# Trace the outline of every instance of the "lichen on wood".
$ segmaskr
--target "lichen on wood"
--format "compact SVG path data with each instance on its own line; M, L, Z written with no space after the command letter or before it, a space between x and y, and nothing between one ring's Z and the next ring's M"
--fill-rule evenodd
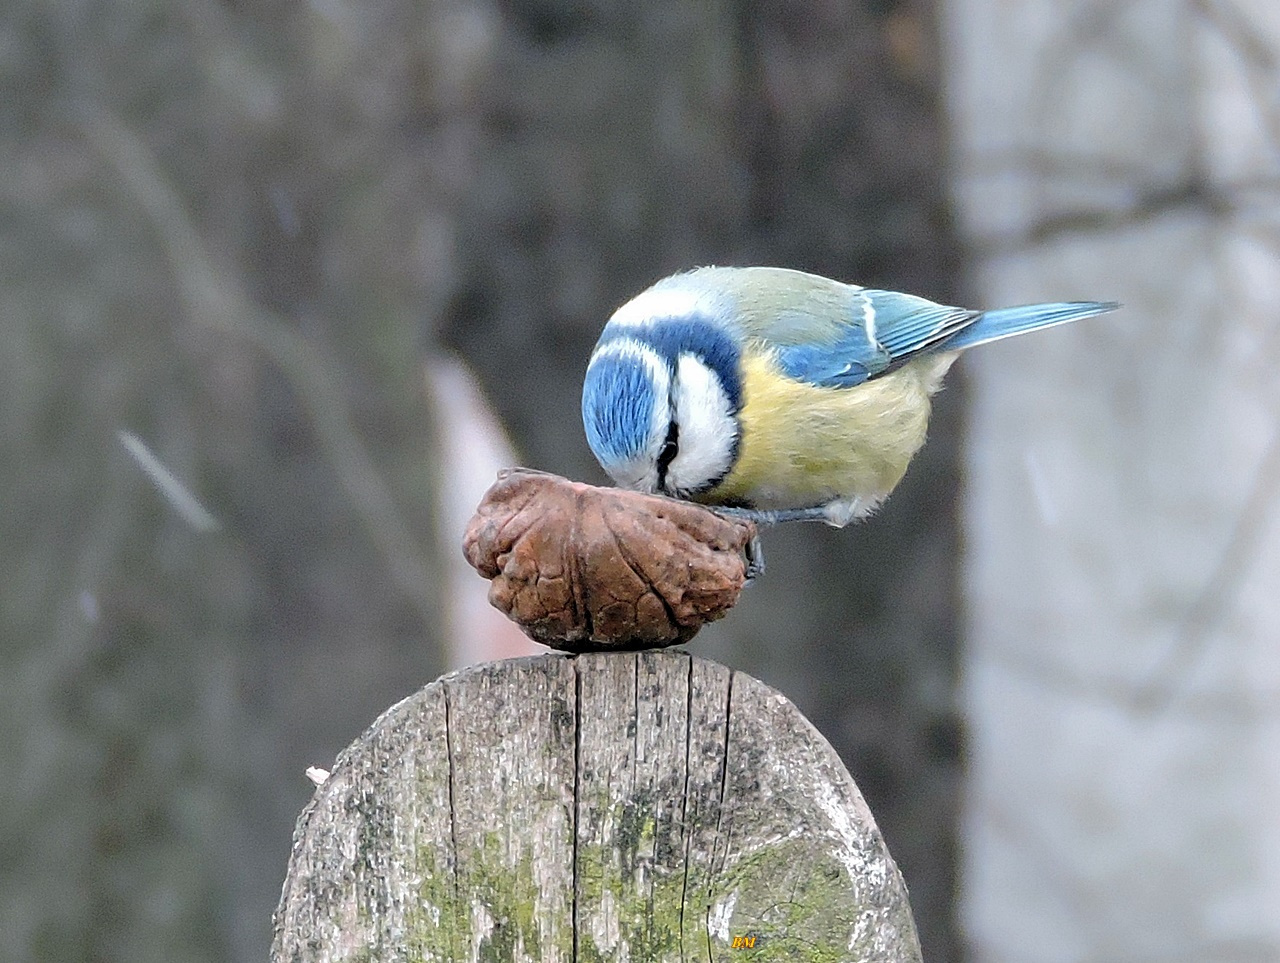
M751 940L748 959L798 963L849 961L918 963L920 956L904 886L861 796L830 746L785 698L750 677L677 651L546 656L489 664L446 676L389 710L343 755L302 815L276 921L272 963L347 961L699 961L738 958L734 940Z

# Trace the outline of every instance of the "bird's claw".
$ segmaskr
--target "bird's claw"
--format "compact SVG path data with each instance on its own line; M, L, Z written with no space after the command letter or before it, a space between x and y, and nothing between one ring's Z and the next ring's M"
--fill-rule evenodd
M749 541L745 548L746 567L745 572L745 582L749 583L764 573L765 569L765 563L762 546L758 535L754 535Z
M713 509L723 516L751 522L761 528L788 522L803 521L818 521L830 523L830 519L823 505L809 508L769 510L724 506L717 506ZM759 536L755 534L746 547L746 580L749 582L763 574L765 570L764 556Z

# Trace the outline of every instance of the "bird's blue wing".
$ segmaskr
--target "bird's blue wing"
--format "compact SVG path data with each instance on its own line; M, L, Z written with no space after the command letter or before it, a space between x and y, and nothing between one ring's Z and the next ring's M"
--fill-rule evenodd
M779 367L790 378L824 387L853 387L889 369L892 359L884 348L871 339L862 325L850 324L839 329L837 339L812 341L791 345L773 346Z
M937 346L971 323L979 316L979 312L938 304L923 298L894 292L866 289L861 292L868 300L872 308L871 320L868 324L871 336L887 351L894 362L904 361L921 352Z
M957 351L1021 333L1115 310L1113 302L1078 302L1038 304L981 312L939 304L923 298L891 291L864 288L796 270L764 267L735 268L707 267L663 280L655 288L705 296L704 310L747 343L756 343L774 356L786 376L822 387L848 388L896 369L920 354L936 350Z
M735 327L746 340L759 342L775 356L781 369L789 377L823 387L853 387L886 372L953 336L976 318L978 313L895 292L869 289L798 271L771 267L725 268L711 267L700 269L662 281L658 287L702 293L721 292L728 298Z
M847 314L832 332L836 337L781 347L776 350L780 367L790 377L824 387L852 387L886 372L921 352L937 346L973 321L977 313L894 292L852 288Z

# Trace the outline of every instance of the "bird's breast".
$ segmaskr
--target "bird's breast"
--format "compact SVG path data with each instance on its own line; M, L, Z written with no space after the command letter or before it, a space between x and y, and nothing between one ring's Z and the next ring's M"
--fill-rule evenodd
M811 507L854 497L873 505L890 492L904 474L910 459L925 441L930 405L929 395L936 386L945 359L926 359L851 388L821 387L785 376L767 348L745 351L742 358L743 406L740 413L741 435L738 460L721 484L700 499L713 504L742 504L759 508Z

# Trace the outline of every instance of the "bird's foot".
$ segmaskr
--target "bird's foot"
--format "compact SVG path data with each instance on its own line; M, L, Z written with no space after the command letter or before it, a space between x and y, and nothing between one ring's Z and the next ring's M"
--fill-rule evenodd
M761 528L788 522L803 521L818 521L830 524L831 520L822 506L802 509L791 509L769 510L716 506L713 510L725 516L752 522ZM752 537L746 548L746 579L748 583L765 572L765 562L760 537L757 535Z
M755 535L750 540L745 549L746 566L745 571L745 582L749 583L764 573L765 565L763 550L759 536Z

